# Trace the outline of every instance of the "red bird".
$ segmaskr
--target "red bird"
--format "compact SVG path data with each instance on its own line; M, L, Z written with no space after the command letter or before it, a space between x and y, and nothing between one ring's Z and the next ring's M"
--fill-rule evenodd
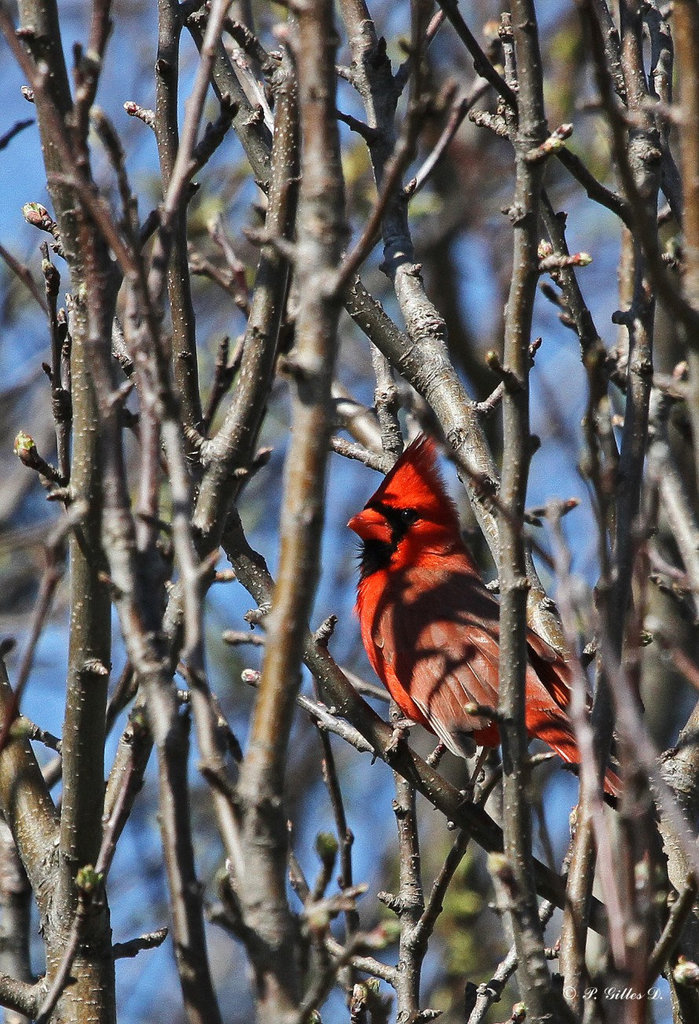
M499 669L499 605L482 581L476 565L462 539L457 513L437 469L435 442L423 435L406 449L367 504L348 524L363 541L357 604L363 642L372 667L406 717L427 727L457 756L470 757L474 744L495 748L499 743L498 726L488 717L466 713L465 707L471 703L497 708ZM526 676L526 726L528 735L542 740L569 764L579 764L579 752L566 708L570 700L570 671L563 658L545 641L530 629L527 635L529 663ZM610 769L605 776L604 791L611 797L618 795L621 782Z

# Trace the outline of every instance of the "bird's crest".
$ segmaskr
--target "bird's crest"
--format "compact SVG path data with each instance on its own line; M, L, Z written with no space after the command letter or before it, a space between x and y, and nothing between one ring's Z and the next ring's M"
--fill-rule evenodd
M448 494L437 465L437 450L434 440L422 433L409 446L398 459L373 496L370 502L380 502L398 508L416 508L424 516L436 522L455 522L458 530L458 518L455 506Z

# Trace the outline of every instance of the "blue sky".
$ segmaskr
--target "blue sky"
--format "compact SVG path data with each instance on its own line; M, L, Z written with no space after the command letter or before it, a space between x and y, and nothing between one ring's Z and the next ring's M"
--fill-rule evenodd
M532 375L532 428L543 440L532 466L528 503L538 505L553 497L579 497L582 505L566 519L566 529L575 553L575 568L590 586L597 577L594 529L587 493L575 469L580 441L580 421L585 405L585 380L575 336L559 323L554 308L541 296L537 303L533 334L545 338ZM354 598L353 536L346 528L347 520L376 488L378 476L365 468L330 455L327 518L323 541L322 573L314 618L316 624L331 611L341 616L331 649L339 661L370 678L352 609ZM132 180L143 193L142 214L152 200L157 158L151 132L122 111L125 99L152 106L153 12L138 5L116 4L117 27L98 98L124 137ZM155 784L151 765L143 799L120 845L110 881L114 935L118 942L165 923L165 892L154 813ZM49 205L35 126L14 139L0 155L0 242L39 273L38 235L23 223L21 204L34 199ZM353 781L347 792L349 822L356 832L355 874L375 888L380 878L376 850L393 833L390 775L382 765L371 768L367 757L343 751ZM569 205L569 248L591 252L593 264L581 272L580 280L602 336L610 346L617 335L609 317L616 308L617 232L611 216L579 201ZM176 1020L179 1004L171 948L167 945L117 967L123 1022ZM254 651L234 657L218 638L222 628L242 628L242 615L252 602L237 584L216 588L209 599L210 669L215 687L225 692L234 727L245 739L242 687L236 680L242 666L257 663ZM42 637L25 705L27 713L52 732L60 732L63 709L67 619L64 604ZM487 338L493 303L499 300L491 276L491 224L461 239L454 255L464 266L463 299L476 334ZM270 466L253 484L241 511L252 542L275 567L280 472L284 440L271 425L268 433L278 446ZM27 298L1 338L0 373L6 386L25 378L47 354L47 333ZM230 1019L246 1020L247 980L233 943L219 931L211 929L212 957ZM322 785L312 786L295 831L301 863L313 874L315 832L332 827L329 803ZM4 51L0 66L0 91L4 99L0 135L34 110L20 96L21 77ZM562 853L568 811L575 799L575 783L567 776L555 777L548 791L547 812L558 854ZM61 4L66 48L85 35L85 4ZM218 846L200 841L201 876L210 878L221 856ZM201 336L208 341L228 328L219 315L214 322L201 305L198 309ZM48 515L40 490L23 506L27 522ZM289 415L286 394L279 393L272 407L272 424L283 428ZM185 67L192 68L195 50L187 40L182 50ZM122 647L117 639L114 658L115 671L123 664ZM454 494L460 486L449 466L445 469ZM300 747L311 741L301 727L295 734ZM223 159L238 159L234 145ZM96 158L98 178L106 171ZM109 765L115 738L106 751ZM549 12L559 5L540 5Z

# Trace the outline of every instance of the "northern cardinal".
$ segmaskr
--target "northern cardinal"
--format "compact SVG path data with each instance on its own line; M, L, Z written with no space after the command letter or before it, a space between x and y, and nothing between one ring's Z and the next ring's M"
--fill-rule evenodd
M465 711L468 703L497 708L499 677L499 604L483 583L477 567L462 540L458 516L437 468L435 443L423 434L406 449L364 508L347 523L362 540L361 568L356 607L368 660L405 716L431 730L456 756L469 757L475 744L492 748L499 744L498 728L491 718ZM529 736L539 738L570 764L579 764L579 751L566 709L570 700L570 671L564 659L535 632L527 630L528 664L526 679L526 726ZM610 769L604 779L605 794L614 798L620 791L620 780Z

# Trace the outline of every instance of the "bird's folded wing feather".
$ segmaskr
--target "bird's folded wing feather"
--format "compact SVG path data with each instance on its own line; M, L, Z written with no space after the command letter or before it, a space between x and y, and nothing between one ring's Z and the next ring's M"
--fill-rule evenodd
M388 602L378 624L383 644L383 653L390 665L391 673L408 694L437 735L456 753L463 753L463 736L488 729L493 723L487 716L467 714L464 707L471 702L494 708L497 704L498 654L497 627L499 606L487 590L469 574L435 573L413 568L400 583L400 600Z

